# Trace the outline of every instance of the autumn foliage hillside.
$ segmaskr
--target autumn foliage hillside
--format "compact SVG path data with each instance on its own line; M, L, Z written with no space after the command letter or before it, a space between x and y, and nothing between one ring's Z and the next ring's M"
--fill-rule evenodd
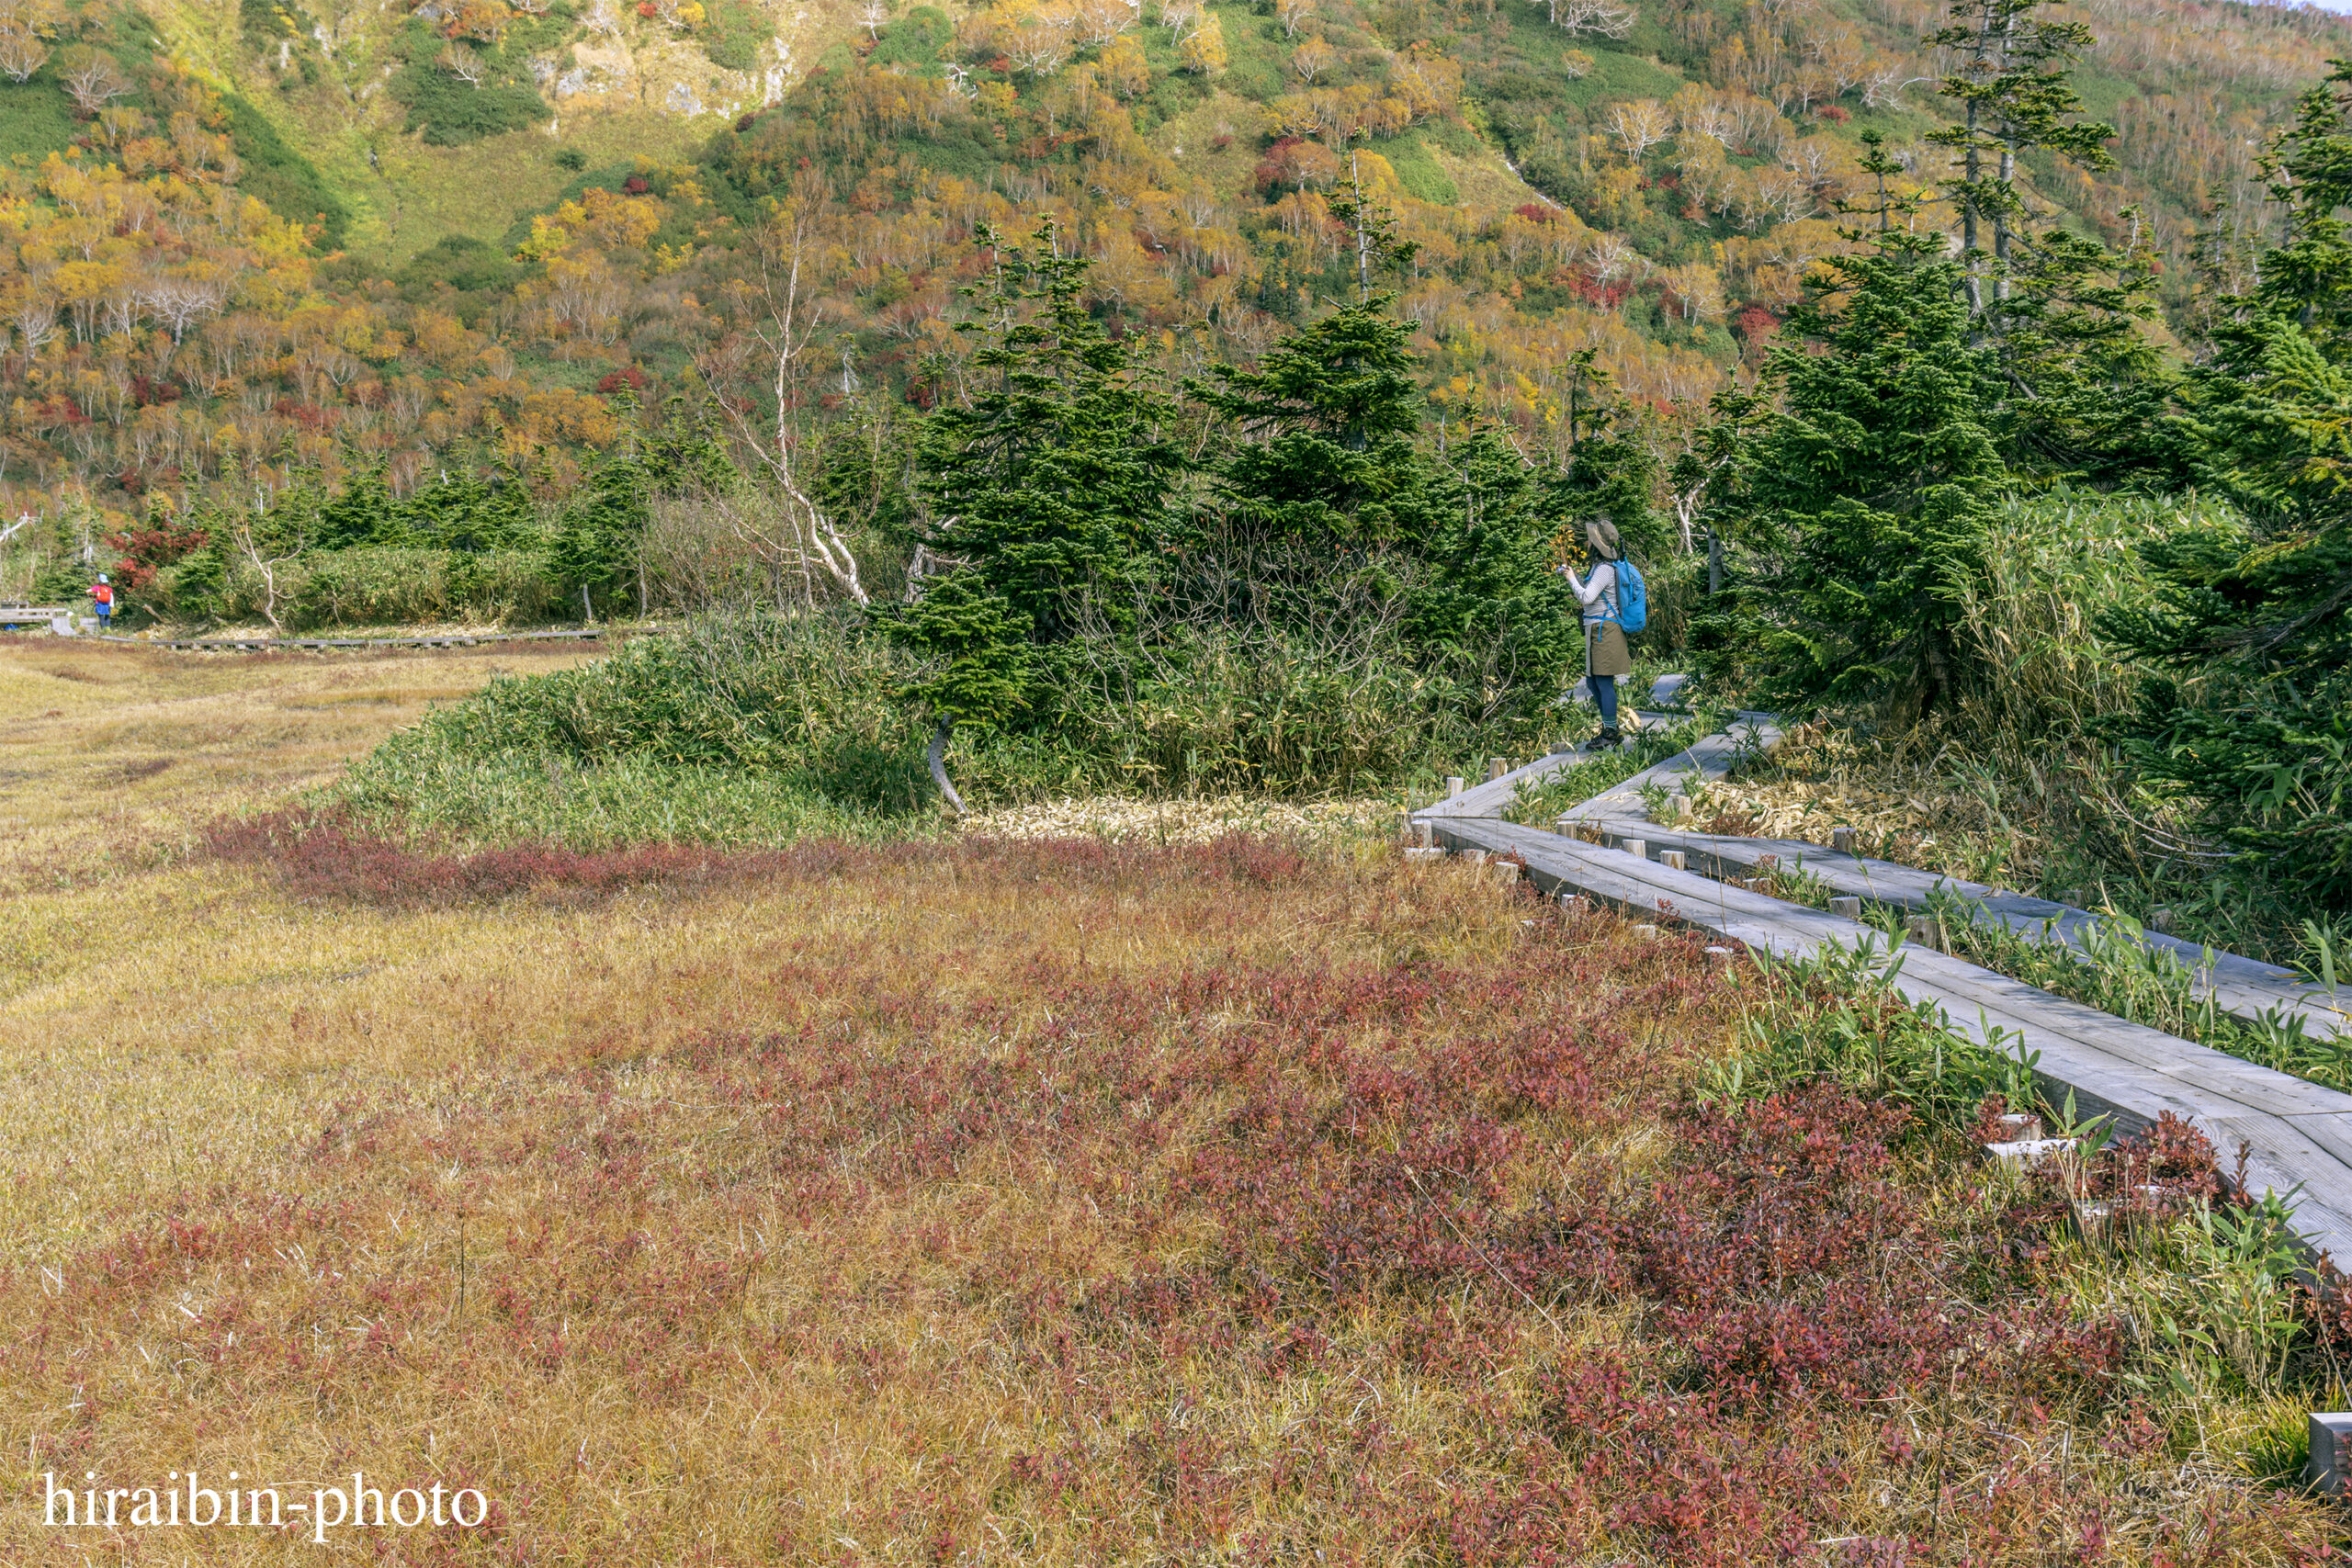
M542 501L577 484L584 457L667 396L768 410L776 389L753 333L768 308L752 231L775 200L813 201L824 222L799 283L820 326L786 400L809 411L940 397L958 375L957 288L976 275L976 231L1027 232L1050 216L1093 257L1096 307L1179 367L1253 354L1353 282L1329 193L1351 173L1393 210L1412 258L1395 279L1440 407L1507 422L1532 454L1563 443L1578 377L1603 378L1645 405L1696 407L1770 337L1813 262L1839 249L1838 205L1856 193L1860 131L1880 130L1915 185L1936 178L1934 6L1914 0L1802 6L1305 0L871 7L787 40L737 7L425 4L387 41L360 18L247 6L236 38L198 37L183 14L8 0L0 107L16 164L0 176L2 514L39 521L7 543L17 586L196 494L380 468L395 494L457 466L488 477L502 462ZM2174 315L2191 310L2190 268L2215 196L2233 201L2218 228L2258 231L2272 221L2249 177L2250 147L2346 39L2340 23L2309 11L2098 0L2079 10L2101 39L2078 74L2089 107L2115 123L2118 167L2101 174L2028 157L2027 188L2102 238L2159 265ZM304 106L380 58L398 147L368 130L367 165L422 169L493 148L529 176L480 179L474 217L419 251L379 226L386 197L351 174L356 143L314 133ZM678 136L639 137L640 148L707 142L699 155L613 159L601 129L614 50L639 73L687 55L741 81L674 93ZM469 125L499 91L530 97L512 129ZM535 217L506 205L529 189L556 193Z

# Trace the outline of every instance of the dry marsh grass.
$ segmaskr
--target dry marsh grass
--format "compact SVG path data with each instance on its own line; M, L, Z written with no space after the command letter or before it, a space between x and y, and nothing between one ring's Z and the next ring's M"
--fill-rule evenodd
M1407 868L1368 843L971 841L771 852L725 877L580 882L571 861L494 899L371 898L368 865L331 884L196 852L210 808L277 801L408 711L318 694L458 682L459 666L126 665L12 650L0 660L10 821L0 1201L0 1394L12 1437L0 1562L650 1563L2315 1562L2327 1520L2171 1444L2121 1382L2118 1325L2063 1290L2044 1237L2017 1235L1890 1111L1827 1089L1711 1111L1684 1091L1737 1024L1733 979L1693 943L1543 908L1463 867ZM479 1486L493 1502L481 1529L292 1531L43 1529L43 1472L131 1488L193 1468L301 1495L356 1469L389 1485ZM169 720L207 738L143 780L103 785L101 772L153 753L90 734ZM130 829L176 847L54 888L33 868Z

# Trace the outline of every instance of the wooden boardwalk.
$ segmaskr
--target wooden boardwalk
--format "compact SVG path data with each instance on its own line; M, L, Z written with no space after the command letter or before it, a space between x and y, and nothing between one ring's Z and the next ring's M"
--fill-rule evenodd
M614 635L610 627L590 629L496 634L453 634L408 637L292 638L262 637L154 639L110 635L98 639L143 647L205 651L258 651L337 649L378 648L456 648L514 642L564 640L599 640Z
M1698 833L1653 823L1602 819L1590 824L1610 844L1640 838L1651 852L1681 850L1690 868L1714 877L1751 877L1772 866L1804 870L1836 893L1911 910L1925 910L1939 892L1961 899L1970 919L2003 926L2030 938L2053 941L2079 952L2087 951L2086 931L2094 926L2114 926L2110 918L2068 905L1798 841ZM2151 931L2142 931L2136 940L2144 948L2171 953L2191 976L2197 995L2211 995L2219 1010L2247 1021L2294 1019L2309 1039L2324 1042L2352 1035L2352 988L2328 989L2276 965Z
M2110 1113L2126 1132L2146 1126L2166 1111L2199 1126L2231 1164L2245 1146L2248 1190L2275 1192L2295 1203L2295 1224L2312 1251L2352 1261L2352 1097L2075 1003L1954 957L1907 945L1894 987L1907 1001L1930 1003L1963 1036L2041 1055L2036 1070L2054 1096L2072 1092L2082 1114ZM1552 757L1414 814L1445 847L1518 856L1535 885L1547 894L1576 892L1634 915L1679 921L1777 955L1804 955L1833 942L1850 950L1883 935L1861 923L1569 836L1499 819L1516 786L1584 757ZM1728 766L1739 750L1774 739L1765 716L1747 716L1739 736L1718 736L1577 807L1569 817L1614 839L1716 844L1720 836L1675 834L1641 820L1640 784ZM1781 852L1768 841L1747 840L1757 848L1718 851L1718 866L1752 868L1755 854ZM1824 852L1805 845L1807 870L1820 875ZM1886 875L1872 865L1839 874Z
M1611 844L1641 839L1650 852L1681 851L1691 869L1717 877L1751 877L1770 867L1799 869L1821 880L1834 894L1922 911L1938 892L1958 897L1974 918L2085 952L2087 927L2112 924L2110 917L2057 902L1795 840L1707 834L1648 819L1641 791L1647 785L1672 787L1722 778L1740 758L1770 749L1781 737L1770 715L1742 714L1726 732L1712 736L1562 814L1562 820L1590 830ZM2352 986L2333 991L2262 961L2143 931L2135 938L2143 947L2173 954L2190 974L2197 996L2211 995L2218 1009L2247 1022L2295 1021L2308 1039L2323 1043L2352 1037ZM1416 813L1416 818L1498 818L1522 781L1532 784L1565 764L1589 760L1588 752L1550 756Z

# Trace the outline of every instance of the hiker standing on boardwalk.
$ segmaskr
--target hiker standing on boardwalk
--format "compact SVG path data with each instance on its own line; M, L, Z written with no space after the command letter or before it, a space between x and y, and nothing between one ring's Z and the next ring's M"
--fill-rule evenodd
M1618 531L1607 515L1598 515L1586 521L1584 533L1590 554L1590 577L1581 578L1571 564L1560 567L1581 604L1588 682L1600 711L1602 727L1593 744L1596 749L1614 748L1623 742L1617 721L1616 677L1632 672L1632 660L1620 611L1618 560L1622 558Z
M114 593L107 574L100 573L96 583L87 590L93 599L99 624L98 628L101 637L110 632L110 619L114 607Z

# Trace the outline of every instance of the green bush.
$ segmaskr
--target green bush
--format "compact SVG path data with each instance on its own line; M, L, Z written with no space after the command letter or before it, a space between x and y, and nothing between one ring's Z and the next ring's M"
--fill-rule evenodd
M501 679L466 704L435 713L421 728L396 737L363 768L422 747L446 745L477 758L526 754L601 765L640 755L671 763L800 774L820 790L888 806L910 804L927 794L919 760L900 765L899 753L910 755L918 729L893 696L906 674L902 660L879 638L858 636L851 624L826 616L748 614L703 617L679 635L632 639L606 660L546 675Z
M1435 777L1498 739L1469 718L1476 693L1465 671L1416 666L1400 642L1321 639L1298 630L1219 626L1172 634L1156 643L1080 644L1055 650L1049 674L1034 684L1058 693L1057 707L1042 725L978 744L960 773L979 795L1023 796L1082 786L1147 794L1257 790L1294 795L1372 791L1408 776Z
M353 769L333 797L371 819L476 839L552 837L584 845L630 841L775 842L805 831L873 833L933 823L934 797L922 756L928 728L899 697L914 671L909 657L856 618L752 612L702 617L678 636L634 638L605 660L544 675L506 678L395 736ZM1464 721L1460 693L1398 660L1356 651L1346 658L1283 634L1252 640L1225 629L1144 655L1107 643L1057 666L1069 700L1038 727L962 737L954 755L957 779L976 804L1102 789L1139 795L1247 788L1290 794L1371 790L1400 779L1431 779L1498 741Z
M748 72L757 69L760 50L774 35L774 28L759 6L736 0L708 0L707 6L707 24L701 37L706 54L714 63L731 70Z
M422 24L411 26L405 43L407 62L393 75L390 94L408 109L407 130L421 132L428 145L455 146L536 125L551 118L553 112L530 81L518 75L504 61L509 51L481 51L493 76L478 88L458 80L434 64L445 42Z
M405 262L392 276L411 303L430 301L443 286L463 294L505 295L523 276L525 270L503 251L471 235L450 235ZM565 155L579 156L577 150L569 149L557 156L560 164Z
M684 843L735 847L779 845L813 836L866 841L942 830L945 820L934 812L893 812L824 795L797 773L768 773L632 755L576 767L555 757L521 752L484 757L436 733L400 747L367 764L334 795L371 828L443 843L558 842L584 850L648 843Z
M626 842L773 843L816 832L862 838L934 825L917 727L893 695L906 671L888 644L830 617L750 614L706 618L677 636L632 639L606 660L544 675L500 678L479 694L394 736L353 769L331 796L371 822L478 840L547 838L584 847Z
M558 589L545 551L503 548L478 553L395 546L369 546L313 553L277 567L277 615L289 632L354 625L409 624L456 619L515 622L547 619L558 608ZM164 572L158 597L172 615L244 621L263 620L267 598L262 574L246 559L204 553Z
M322 251L340 250L345 240L350 216L347 209L311 164L288 145L273 125L245 99L234 94L223 94L231 134L241 165L240 185L244 193L259 199L284 219L301 226L319 225L317 245Z

